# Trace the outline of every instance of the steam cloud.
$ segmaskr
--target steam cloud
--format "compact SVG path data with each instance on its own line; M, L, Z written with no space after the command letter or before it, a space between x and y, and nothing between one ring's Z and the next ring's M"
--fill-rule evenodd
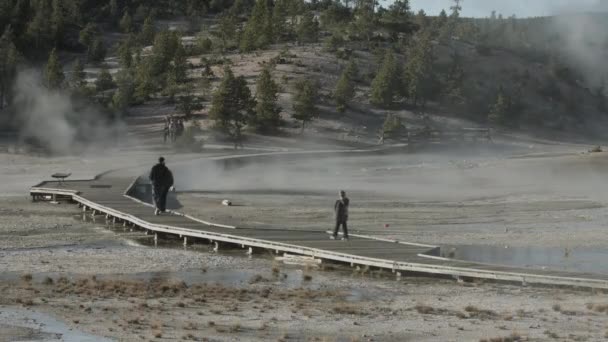
M33 143L53 154L65 154L81 152L86 149L102 148L114 141L116 137L123 136L126 128L122 123L113 122L105 115L96 109L73 100L66 94L46 89L42 84L40 74L32 70L19 72L14 89L15 93L16 121L21 141Z
M605 81L606 74L607 70L605 61L608 56L606 42L608 42L608 25L605 23L608 12L600 17L589 14L570 14L560 15L553 18L551 27L551 31L559 35L562 43L559 50L574 69L581 73L587 83L594 87Z

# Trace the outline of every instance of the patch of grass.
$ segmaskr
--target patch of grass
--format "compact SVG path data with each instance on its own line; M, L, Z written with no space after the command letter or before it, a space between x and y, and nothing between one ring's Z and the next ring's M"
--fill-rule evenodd
M516 333L512 333L510 336L504 337L498 337L486 339L481 339L478 341L483 342L516 342L521 341L524 339L520 335Z
M589 310L592 310L599 313L608 313L608 304L594 304L590 303L586 305Z
M54 283L54 282L53 278L47 276L43 281L43 284L46 285L53 285Z
M154 337L157 338L162 338L163 334L162 335L162 331L155 331L153 334Z
M269 280L265 278L261 275L260 274L256 274L256 275L252 277L249 281L249 284L253 284L263 282L268 282Z
M230 325L229 331L233 333L234 333L238 332L242 330L242 327L240 323L236 323L231 326Z
M486 310L477 308L477 307L469 305L469 306L465 307L465 311L469 314L469 316L473 318L484 319L494 319L498 317L499 315L495 312L491 310Z
M554 332L547 330L543 332L545 333L544 334L548 337L554 339L558 339L560 338L558 334Z
M216 326L214 325L217 324L213 321L208 321L207 325L210 327Z
M561 310L561 305L557 304L554 304L552 307L553 311L560 312Z
M303 280L306 281L311 281L312 279L312 275L308 274L304 274L303 276Z
M344 304L339 304L333 307L332 311L337 314L345 314L356 315L361 314L361 310L360 308L356 306L351 304L347 304L343 303Z
M25 282L30 283L32 281L33 277L31 274L27 273L21 276L21 279Z

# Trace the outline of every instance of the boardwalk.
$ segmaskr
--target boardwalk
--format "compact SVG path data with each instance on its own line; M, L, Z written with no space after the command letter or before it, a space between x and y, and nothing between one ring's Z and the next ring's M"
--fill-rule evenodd
M434 246L379 239L353 234L348 242L329 240L327 232L313 231L239 228L205 221L204 218L193 218L186 215L178 214L155 216L150 206L128 195L135 189L135 179L107 176L87 181L67 181L62 184L52 181L43 182L31 188L30 192L34 200L49 199L70 199L82 206L83 214L97 218L146 230L153 234L162 233L174 234L184 238L184 243L193 238L208 240L218 248L224 243L233 244L249 250L263 249L275 252L295 254L326 260L348 263L354 266L371 267L390 270L398 276L406 272L414 272L424 274L450 276L457 279L466 278L487 279L535 284L574 286L608 289L608 276L596 274L584 274L480 264L439 258L439 248Z

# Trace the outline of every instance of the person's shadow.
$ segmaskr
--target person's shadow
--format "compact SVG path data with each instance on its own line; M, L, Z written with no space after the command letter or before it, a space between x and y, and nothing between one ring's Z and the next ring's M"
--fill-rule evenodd
M139 177L133 186L127 194L130 196L135 198L146 203L153 204L152 186L150 182L143 177ZM175 210L180 209L183 207L177 198L177 194L173 191L169 191L167 198L166 208L170 210Z

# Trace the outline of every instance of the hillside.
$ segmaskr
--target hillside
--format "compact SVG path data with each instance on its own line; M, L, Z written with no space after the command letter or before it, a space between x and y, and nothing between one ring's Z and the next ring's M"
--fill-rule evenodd
M298 136L303 130L308 138L375 143L383 133L398 140L407 131L414 131L428 124L439 130L456 126L479 126L552 135L561 132L594 137L602 135L607 118L604 57L607 51L603 15L590 14L528 19L504 18L494 15L485 19L460 18L458 6L435 17L409 11L408 1L397 1L386 9L362 0L350 8L338 1L307 3L297 0L224 2L221 7L213 2L172 2L165 6L161 3L110 1L106 4L73 1L59 2L41 0L11 5L0 10L0 23L4 33L1 41L0 106L2 127L19 131L23 139L44 145L55 132L28 127L52 110L53 119L70 128L73 139L86 138L92 127L104 127L104 140L121 133L115 131L118 122L148 122L150 132L161 131L166 115L183 115L189 122L185 140L178 145L187 146L201 139L223 141L260 137ZM22 81L24 67L42 70L40 81Z

